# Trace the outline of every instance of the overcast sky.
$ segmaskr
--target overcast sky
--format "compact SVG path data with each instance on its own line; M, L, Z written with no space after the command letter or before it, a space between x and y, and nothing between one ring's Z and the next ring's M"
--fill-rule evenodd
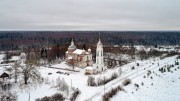
M0 30L116 30L114 31L123 30L180 30L180 0L0 0Z

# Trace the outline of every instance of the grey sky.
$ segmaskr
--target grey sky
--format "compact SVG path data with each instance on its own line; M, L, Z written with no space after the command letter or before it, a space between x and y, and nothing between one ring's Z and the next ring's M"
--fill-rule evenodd
M180 30L180 0L0 0L0 30Z

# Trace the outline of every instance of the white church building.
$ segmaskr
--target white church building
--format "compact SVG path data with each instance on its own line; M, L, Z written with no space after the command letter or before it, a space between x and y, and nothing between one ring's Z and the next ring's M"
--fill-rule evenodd
M98 73L103 71L107 69L107 68L104 64L103 49L103 43L102 45L100 38L98 44L97 42L96 53L96 62L92 67L90 66L86 67L85 72L85 73L90 74Z

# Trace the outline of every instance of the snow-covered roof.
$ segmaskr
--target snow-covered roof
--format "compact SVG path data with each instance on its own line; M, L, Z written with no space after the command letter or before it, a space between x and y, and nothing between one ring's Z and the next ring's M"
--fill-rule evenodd
M8 71L4 71L4 73L9 74L10 74L12 73Z
M73 59L73 57L68 57L68 59Z
M72 38L71 45L67 48L70 49L76 49L76 45L75 47L74 42Z
M88 52L84 50L78 49L77 49L72 53L77 54L82 54L83 52L84 51L85 51L85 54L90 54Z
M89 66L88 65L85 69L89 70L93 70L93 67Z
M22 57L26 57L26 54L25 53L21 53L20 55L21 59Z

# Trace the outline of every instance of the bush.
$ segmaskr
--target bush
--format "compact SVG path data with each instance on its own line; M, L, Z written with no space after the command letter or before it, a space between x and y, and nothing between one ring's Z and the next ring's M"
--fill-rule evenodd
M143 86L144 84L142 81L141 85Z
M125 91L121 86L117 86L119 87L113 88L108 92L104 94L106 95L103 95L103 101L110 101L110 99L108 98L110 98L117 94L118 91Z
M75 101L75 100L80 93L80 92L77 88L73 93L70 99L71 101Z
M100 86L105 84L117 78L118 76L118 75L115 71L111 76L111 77L106 79L104 76L103 79L99 78L98 77L97 82L95 82L95 78L91 76L89 76L87 82L88 82L88 86Z
M17 94L16 93L12 94L12 93L1 92L0 97L0 101L16 101L17 99Z
M175 60L175 65L179 65L179 64L178 60L177 63Z
M67 96L69 93L69 87L67 83L65 82L64 78L60 79L59 76L56 81L56 85L59 90L62 91L66 92Z
M126 86L130 84L131 84L131 80L129 79L125 79L123 83L124 86Z
M88 86L96 86L95 79L94 77L90 76L88 76L88 81L87 79Z
M135 68L134 65L131 69L132 70L136 69Z
M137 66L139 66L139 63L137 63Z
M64 101L65 99L62 94L59 94L57 93L51 96L44 96L46 97L36 99L35 101Z

